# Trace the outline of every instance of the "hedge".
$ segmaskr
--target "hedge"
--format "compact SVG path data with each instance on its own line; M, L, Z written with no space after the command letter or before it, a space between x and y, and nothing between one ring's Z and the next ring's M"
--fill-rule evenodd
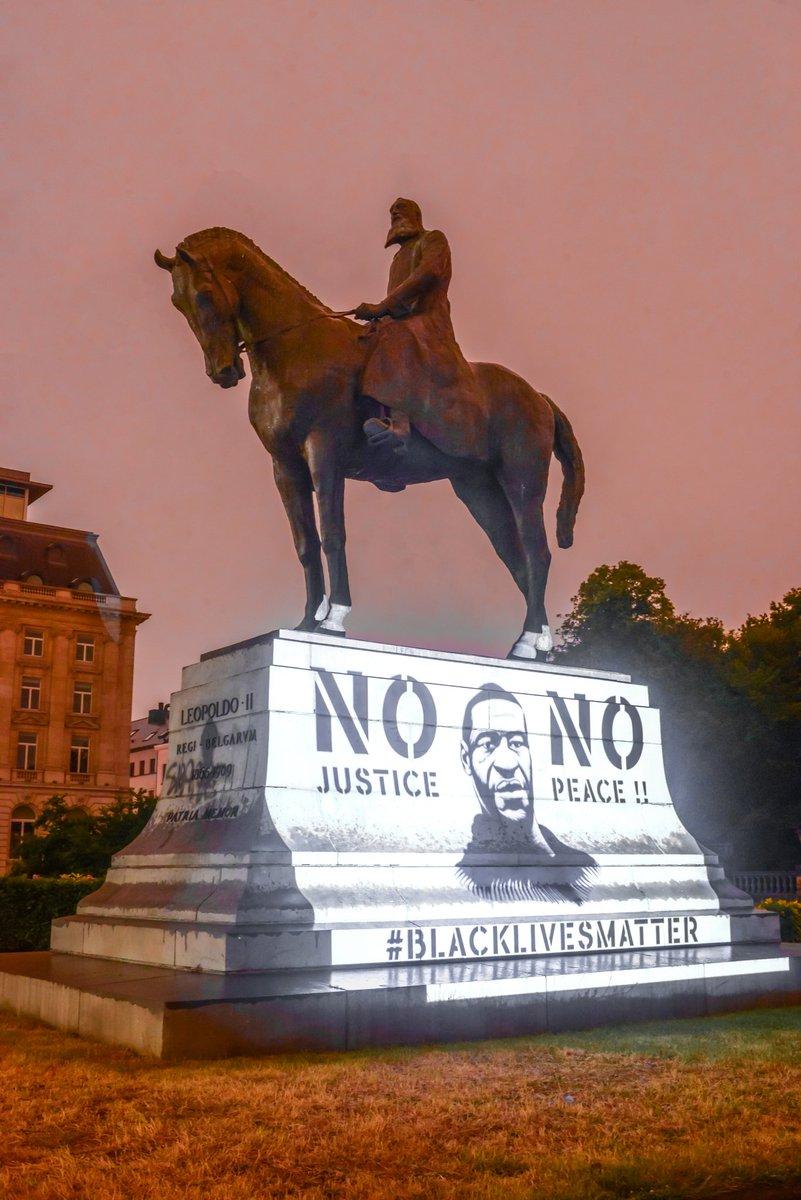
M783 941L796 942L801 942L801 900L795 900L767 898L760 903L759 908L779 913L781 926L781 937Z
M79 901L88 894L98 889L102 880L84 877L77 879L34 879L13 877L0 877L0 951L47 950L50 943L50 923L54 918L73 914Z

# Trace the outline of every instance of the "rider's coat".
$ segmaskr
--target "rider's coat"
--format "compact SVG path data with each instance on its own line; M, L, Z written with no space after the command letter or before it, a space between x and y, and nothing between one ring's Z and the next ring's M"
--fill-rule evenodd
M443 232L425 231L403 243L393 258L390 270L387 303L392 314L377 322L370 337L371 346L362 382L362 392L385 405L406 412L415 428L445 453L486 460L489 456L487 416L472 369L461 352L453 330L447 293L452 274L450 248Z

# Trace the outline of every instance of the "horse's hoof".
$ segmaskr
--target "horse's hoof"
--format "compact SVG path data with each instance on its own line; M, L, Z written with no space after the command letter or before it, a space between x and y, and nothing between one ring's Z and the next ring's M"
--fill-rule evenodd
M318 623L314 616L309 618L305 618L298 624L294 627L294 631L301 632L312 632L316 631L318 627Z
M551 656L542 652L535 652L528 656L522 655L513 647L506 656L506 661L516 662L520 664L529 663L546 663Z
M549 626L543 624L541 632L536 632L528 630L524 630L519 639L515 643L507 657L511 659L517 659L525 661L546 661L547 657L554 645Z
M317 631L345 636L344 622L351 610L351 606L327 601L327 610L323 611L322 605L316 615L318 620Z

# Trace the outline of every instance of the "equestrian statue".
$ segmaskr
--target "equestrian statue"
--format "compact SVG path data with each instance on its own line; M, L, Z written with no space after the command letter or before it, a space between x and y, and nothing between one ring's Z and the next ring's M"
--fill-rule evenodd
M554 402L503 366L465 361L453 332L448 295L451 271L450 247L443 232L424 229L419 205L401 197L390 207L391 223L385 246L399 245L391 265L387 296L378 304L363 303L345 313L332 312L243 234L216 227L188 235L171 258L156 250L155 262L172 275L174 306L183 314L203 349L207 376L222 388L234 387L245 374L241 354L247 352L252 376L248 418L273 460L274 475L305 577L306 607L299 628L342 636L351 601L345 547L344 480L367 480L384 491L399 491L412 484L448 479L510 572L526 601L525 625L509 656L524 659L544 658L554 646L544 603L550 558L542 511L552 453L562 465L563 481L557 516L557 543L569 548L584 483L583 459L569 421ZM328 592L325 587L322 555L328 568ZM316 492L319 526L312 499Z

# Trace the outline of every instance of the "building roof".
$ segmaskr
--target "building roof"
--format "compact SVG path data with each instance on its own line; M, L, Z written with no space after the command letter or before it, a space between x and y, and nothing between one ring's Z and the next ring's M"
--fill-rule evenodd
M7 468L0 468L0 483L7 483L20 486L27 490L28 503L31 504L48 492L52 490L52 484L33 482L30 477L30 473Z
M90 532L0 517L0 580L24 580L31 575L38 576L45 585L66 588L78 588L81 583L89 583L95 592L110 595L119 595L118 589L97 543L97 535Z
M141 751L167 741L169 737L168 710L168 706L160 708L164 718L157 722L151 722L149 716L133 720L131 724L130 747L131 751ZM154 714L152 709L150 715Z

